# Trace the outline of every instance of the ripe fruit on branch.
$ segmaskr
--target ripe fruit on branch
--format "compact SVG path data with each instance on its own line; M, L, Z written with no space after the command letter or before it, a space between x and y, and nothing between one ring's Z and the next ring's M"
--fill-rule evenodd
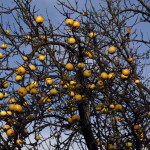
M89 84L88 85L89 90L90 89L94 89L95 88L95 84L91 83Z
M108 74L106 72L102 72L101 75L102 80L103 79L107 79L108 78Z
M7 115L6 111L0 111L0 115L2 116L6 116Z
M9 104L11 104L15 102L15 99L14 98L10 98L8 101Z
M43 55L39 56L39 60L42 61L46 60L45 59L45 57L46 56Z
M122 80L123 79L127 79L129 77L122 74L121 75Z
M113 46L109 47L108 51L110 54L114 54L116 50L117 49Z
M77 21L73 23L73 27L76 29L78 29L80 26L80 22Z
M16 74L19 75L24 75L26 71L24 67L20 66L16 71Z
M10 130L10 126L7 124L6 123L3 127L3 130L6 132L9 128Z
M115 104L115 110L119 112L120 111L122 111L122 105L121 104L117 104L116 106Z
M80 69L83 69L84 67L84 63L80 62L82 63L78 63L77 67Z
M30 40L32 39L31 36L27 36L26 38L26 42L32 41Z
M35 137L35 140L39 140L40 138L39 134L38 136L37 134Z
M30 65L29 68L33 71L37 70L36 69L35 65Z
M75 38L71 37L69 38L68 39L68 44L72 45L75 44L76 41Z
M49 39L47 36L43 36L42 39L46 41L50 40Z
M132 56L131 58L130 56L128 59L129 62L132 62L133 60Z
M6 81L4 81L2 85L4 87L2 88L7 88L8 86L8 82Z
M18 91L17 91L19 96L24 96L28 93L27 92L26 88L22 87L21 88L20 87Z
M73 98L75 102L83 101L82 100L82 96L80 94L76 94Z
M135 82L137 84L141 83L140 82L140 80L136 79Z
M4 58L3 57L3 54L1 52L0 54L0 59Z
M4 95L3 93L0 93L0 99L3 99Z
M114 79L115 78L115 74L113 73L109 73L108 75L108 79Z
M22 106L18 104L15 104L14 109L15 112L22 112Z
M14 134L14 129L8 129L6 134L8 135L6 136L13 136Z
M89 35L90 38L92 38L96 37L96 33L90 32Z
M51 95L56 96L58 94L56 89L51 89L49 93Z
M140 129L140 126L138 125L134 125L134 130L136 130Z
M38 93L38 92L36 88L33 88L30 90L30 94L35 95Z
M45 80L47 85L51 85L53 82L51 78L46 78Z
M36 19L36 23L38 24L42 24L44 20L42 16L37 16Z
M71 124L73 123L72 118L68 118L68 123Z
M131 142L127 142L125 145L127 146L125 147L129 147L127 148L132 147L132 143Z
M22 143L21 139L17 139L16 144L20 145Z
M7 44L3 44L5 43L1 44L1 49L6 49L7 48Z
M67 19L66 22L67 27L68 26L72 26L74 22L73 19Z
M9 34L9 30L5 30L5 34L8 35Z
M79 116L76 114L75 113L72 117L73 124L75 122L77 122L79 121Z
M111 104L109 107L109 108L114 109L115 108L114 104Z
M71 63L67 63L65 67L66 69L70 71L73 70L73 65Z
M103 86L104 84L102 80L100 80L96 83L100 86Z
M148 116L150 117L150 112L148 112Z
M83 72L83 76L86 77L90 77L91 75L91 70L86 70Z
M12 110L13 112L15 104L10 104L9 106L9 110Z
M128 76L130 75L130 70L128 69L123 69L122 72L123 75Z
M23 80L23 77L19 75L18 74L15 78L15 81L19 81Z

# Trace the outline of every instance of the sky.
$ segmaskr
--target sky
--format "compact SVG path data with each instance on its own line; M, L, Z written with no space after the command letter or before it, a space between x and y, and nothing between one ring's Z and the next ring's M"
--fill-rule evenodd
M62 16L55 8L54 5L56 5L56 0L33 0L33 6L34 4L37 6L35 7L40 9L38 13L36 14L44 16L46 15L46 8L48 12L48 14L52 23L57 26L58 25L62 22L64 18ZM147 31L149 30L149 24L144 24L146 25L139 25L138 28L139 32L141 30L144 34L146 38ZM79 5L79 9L81 10L84 9L84 4L85 0L80 0L78 1ZM4 7L7 4L14 5L10 3L11 0L1 0L1 3L4 3ZM148 66L145 70L145 72L148 78L149 77L150 77L149 69ZM100 1L97 0L92 0L93 4L97 7L98 6L98 2ZM45 136L49 135L50 134L46 131L45 131L42 133L46 135ZM8 18L5 19L10 20L12 19L8 17ZM30 138L34 139L34 135L33 137ZM142 49L141 50L142 52Z

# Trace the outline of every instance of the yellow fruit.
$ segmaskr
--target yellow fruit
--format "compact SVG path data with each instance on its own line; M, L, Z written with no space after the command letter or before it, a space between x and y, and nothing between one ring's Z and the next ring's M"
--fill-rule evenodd
M0 99L3 99L4 98L4 94L2 93L0 93Z
M95 88L95 84L91 83L88 85L88 88L93 89Z
M10 127L8 124L7 125L6 123L3 127L3 130L6 131L11 128Z
M32 88L30 91L30 94L35 95L37 94L37 89L36 88Z
M15 78L16 81L20 81L23 80L23 77L19 75L18 74Z
M2 116L6 116L7 112L6 114L6 111L0 111L0 115Z
M128 76L129 76L130 72L130 70L128 69L123 69L122 72L123 75Z
M112 103L109 107L109 108L114 109L115 107Z
M21 139L17 139L16 143L19 145L22 143Z
M66 69L70 71L73 70L73 65L71 63L67 63L65 67Z
M135 82L137 84L141 83L140 82L140 80L136 79Z
M38 24L42 24L44 20L42 16L37 16L36 19L36 23Z
M90 77L91 75L91 70L86 70L83 72L83 76L86 77Z
M5 34L8 35L9 34L9 30L5 30Z
M3 54L1 52L0 54L0 59L4 58L3 57Z
M56 95L58 94L56 89L51 89L49 93L51 95L57 96Z
M33 85L30 87L34 88L38 87L38 82L36 81L32 81L30 85Z
M75 85L76 83L76 81L70 81L70 85Z
M133 60L132 56L131 58L130 56L128 59L129 62L132 62Z
M86 13L84 12L81 14L84 16L86 16Z
M121 104L117 104L116 106L115 104L115 110L118 111L122 111L122 105Z
M18 91L17 91L19 96L25 96L27 93L27 91L25 87L21 87L21 89L20 87Z
M106 108L102 108L100 111L102 112L100 113L105 113L107 111Z
M90 38L92 38L96 36L96 33L90 32L89 35Z
M103 79L107 79L108 78L108 74L106 72L102 72L101 75L102 80Z
M73 27L76 29L78 29L80 26L80 22L77 21L73 23Z
M4 81L2 85L3 85L4 88L7 88L8 86L8 82L6 81Z
M148 116L150 117L150 112L148 112Z
M122 80L123 79L127 79L129 77L122 74L121 75Z
M29 68L33 71L37 70L36 69L35 65L30 65Z
M50 112L51 110L51 108L49 108L46 110Z
M113 46L109 47L108 51L110 54L114 54L116 50L117 49Z
M134 130L136 130L140 129L140 126L138 125L134 125Z
M26 38L26 42L32 41L30 40L32 39L31 36L27 36Z
M50 40L49 39L47 36L43 36L42 39L46 41Z
M69 96L74 97L75 93L72 91L70 91L69 94Z
M82 100L82 96L80 94L76 94L73 98L75 102L83 101Z
M113 73L109 73L108 75L108 79L114 79L115 78L115 74Z
M69 118L68 121L69 124L72 124L73 123L72 118Z
M46 60L45 59L45 57L46 56L43 55L39 56L39 60L42 61Z
M127 148L132 147L132 143L131 142L127 142L125 145L127 146L125 147L129 147Z
M7 44L3 44L5 43L1 44L1 49L6 49L7 48Z
M6 111L6 114L9 116L13 115L12 114L12 112L10 111Z
M74 122L78 122L79 120L79 116L76 114L72 116L72 121Z
M71 37L69 38L68 39L68 44L72 45L73 43L74 45L76 41L75 38Z
M46 78L45 80L47 85L51 85L53 82L51 78Z
M68 29L69 32L73 31L70 29L72 28Z
M13 111L14 109L15 104L10 104L9 106L9 110Z
M77 67L80 69L83 69L85 65L83 64L85 63L80 62L82 63L78 63Z
M20 66L16 71L16 74L19 75L24 75L26 71L24 67Z
M18 104L15 104L14 109L15 112L22 112L22 106Z
M8 97L8 93L4 92L6 93L3 94L5 99L6 98Z
M35 138L35 140L39 140L40 139L39 135L36 135Z
M123 118L119 117L118 116L118 120L119 122L123 121Z
M104 84L102 80L100 80L96 83L100 86L103 86Z
M67 27L68 26L72 26L74 22L73 19L67 19L66 22Z
M8 129L6 134L8 135L6 136L13 136L14 134L14 129Z

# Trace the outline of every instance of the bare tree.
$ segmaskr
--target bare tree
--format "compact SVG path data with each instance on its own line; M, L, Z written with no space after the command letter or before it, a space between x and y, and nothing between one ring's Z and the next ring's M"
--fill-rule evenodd
M150 23L150 4L148 0L136 0L132 2L128 0L101 0L99 6L95 6L91 0L86 0L83 10L79 9L78 1L58 0L56 8L61 14L63 19L59 26L55 27L51 22L48 16L40 16L36 7L32 5L32 0L12 0L13 6L0 6L0 13L1 17L0 28L0 39L1 43L0 56L0 118L1 122L0 135L0 149L7 150L24 149L52 149L61 150L82 149L96 150L100 149L119 150L133 149L140 150L143 148L150 149L150 100L150 91L149 87L150 79L145 73L145 69L149 67L149 57L150 49L149 32L145 35L140 27ZM5 21L8 15L11 20Z

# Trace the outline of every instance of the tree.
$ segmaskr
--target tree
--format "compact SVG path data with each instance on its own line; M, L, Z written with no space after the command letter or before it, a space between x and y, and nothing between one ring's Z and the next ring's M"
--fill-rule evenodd
M0 58L0 71L1 75L0 82L0 106L1 110L0 115L1 124L0 141L0 148L5 150L22 149L40 149L47 145L47 148L59 149L64 150L73 148L78 149L87 149L91 150L106 149L112 150L119 149L135 149L150 148L150 109L149 104L150 92L149 88L150 78L145 76L145 67L150 64L145 62L149 60L149 52L150 43L148 38L143 32L139 33L136 29L150 22L150 8L148 0L137 0L133 2L126 0L122 1L116 0L107 0L101 1L98 8L92 4L91 0L85 2L85 6L84 10L78 10L78 1L73 2L57 0L58 4L56 8L62 15L64 19L57 28L50 21L49 17L39 15L37 10L32 4L32 0L12 0L14 6L10 7L1 6L0 13L2 17L0 25L0 39L1 43ZM5 22L3 21L8 15L12 17L13 22ZM50 133L46 138L44 131ZM31 137L34 136L35 140Z

